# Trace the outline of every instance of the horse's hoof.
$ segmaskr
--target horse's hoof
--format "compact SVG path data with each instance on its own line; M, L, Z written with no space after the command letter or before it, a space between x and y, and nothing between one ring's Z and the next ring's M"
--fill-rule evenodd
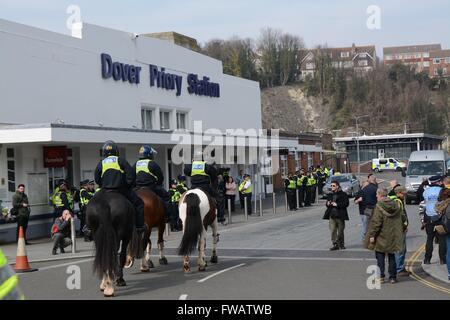
M167 257L162 257L164 258L160 258L159 261L160 265L167 265L168 263L167 259L165 258Z
M106 288L103 293L104 295L104 297L113 297L114 295L114 289L110 288Z
M132 267L134 263L134 259L130 258L127 258L126 262L124 266L125 269L128 269Z
M198 271L202 272L205 271L206 271L206 265L202 267L203 266L200 266L198 267Z
M104 294L104 297L110 298L108 297L114 297L114 293L110 294Z
M189 266L183 266L183 269L184 273L190 273L191 270Z
M211 257L210 262L213 263L218 263L218 256L216 255L212 256Z
M146 273L150 272L150 269L148 268L141 268L140 271Z
M119 287L127 286L126 285L126 283L124 279L119 279L116 281L116 285Z
M155 268L155 267L152 261L150 260L147 261L147 262L149 266L149 268Z

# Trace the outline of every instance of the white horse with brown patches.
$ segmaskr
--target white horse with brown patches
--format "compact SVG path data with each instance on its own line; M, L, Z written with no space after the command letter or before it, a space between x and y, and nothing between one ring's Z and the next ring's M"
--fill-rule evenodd
M218 226L216 211L216 206L214 202L205 192L200 189L194 189L186 192L180 200L179 207L179 215L183 225L183 236L178 250L178 254L183 256L183 268L184 272L189 272L190 268L189 257L194 249L198 246L199 254L197 262L199 271L205 271L207 264L205 260L206 236L206 232L209 225L211 227L213 235L213 243L211 259L211 263L217 263L218 259L217 254L217 242L219 241Z

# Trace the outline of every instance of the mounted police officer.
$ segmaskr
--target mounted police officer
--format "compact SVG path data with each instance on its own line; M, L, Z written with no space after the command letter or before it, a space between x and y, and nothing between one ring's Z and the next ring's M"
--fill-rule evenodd
M85 225L86 213L86 209L87 205L92 197L94 196L95 190L94 180L89 181L88 179L85 180L81 181L80 186L80 193L79 197L80 211L79 215L80 219L80 226L81 234L83 234L83 230ZM91 239L85 235L84 236L84 240L87 242L91 241Z
M217 198L217 192L215 191L213 186L217 186L217 171L214 166L209 164L203 160L203 151L196 151L191 165L185 165L184 170L184 175L191 177L191 189L200 188L204 191L210 196L215 199Z
M153 148L148 145L143 145L139 150L139 160L135 163L133 167L136 174L136 185L138 188L143 187L147 187L151 189L156 195L160 197L163 202L165 210L166 218L167 221L169 216L168 208L168 204L170 199L170 195L163 187L164 176L162 171L160 167L154 160L154 155L156 152Z
M132 189L135 183L135 172L128 162L123 158L119 156L119 151L117 146L114 141L109 140L103 145L102 150L103 160L99 162L95 170L95 183L101 188L101 192L111 190L115 190L123 195L134 205L136 214L135 219L135 225L138 232L144 231L144 204L142 201Z

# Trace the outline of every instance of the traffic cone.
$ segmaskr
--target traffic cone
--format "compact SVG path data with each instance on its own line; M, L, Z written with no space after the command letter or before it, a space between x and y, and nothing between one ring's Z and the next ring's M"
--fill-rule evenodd
M26 252L25 240L23 228L24 227L20 226L19 233L17 252L16 259L16 263L14 267L15 272L17 273L28 272L36 271L39 269L33 268L32 269L30 265L29 264Z

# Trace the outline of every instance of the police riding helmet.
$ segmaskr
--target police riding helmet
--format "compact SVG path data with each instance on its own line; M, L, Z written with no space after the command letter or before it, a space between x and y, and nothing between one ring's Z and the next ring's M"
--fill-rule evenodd
M177 185L177 181L175 179L171 179L169 182L170 186L175 185Z
M147 145L143 145L139 150L139 158L142 159L153 159L155 153L156 153L154 149L151 146Z
M102 151L103 157L114 156L119 156L119 151L117 146L115 142L111 140L107 140L109 141L106 141L102 148Z
M177 180L181 182L186 181L186 177L184 175L180 175L176 178L179 179Z

